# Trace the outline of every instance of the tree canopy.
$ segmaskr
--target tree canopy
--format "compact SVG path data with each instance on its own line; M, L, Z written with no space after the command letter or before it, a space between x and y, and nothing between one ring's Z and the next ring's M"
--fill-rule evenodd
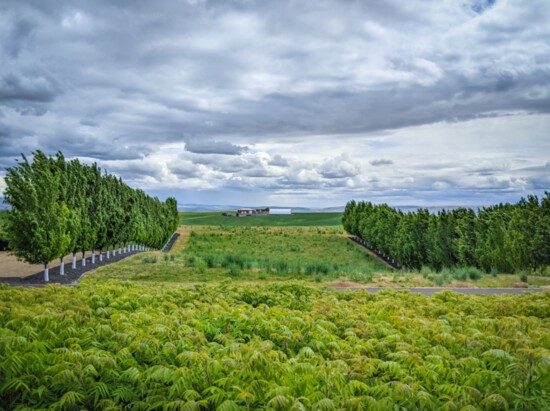
M101 250L132 242L155 248L161 248L178 226L179 220L176 199L170 198L163 202L125 184L120 178L104 173L97 164L87 165L76 160L66 161L62 153L58 152L55 157L47 156L40 151L33 153L32 162L23 155L17 166L7 169L4 199L11 207L6 216L4 229L13 253L28 262L45 264L68 253L93 249Z
M437 270L447 267L476 267L486 271L515 272L522 270L534 270L550 265L550 192L546 192L541 202L535 195L523 198L516 204L498 204L475 211L471 209L461 208L449 211L444 209L435 214L430 214L426 208L407 213L390 207L386 204L375 205L370 202L357 202L353 200L346 205L342 220L344 227L348 232L361 238L372 247L390 256L406 268L419 269L425 265Z

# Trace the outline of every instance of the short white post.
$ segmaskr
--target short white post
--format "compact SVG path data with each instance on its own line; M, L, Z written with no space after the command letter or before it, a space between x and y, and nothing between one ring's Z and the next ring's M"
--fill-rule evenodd
M66 274L64 272L64 257L61 257L60 270L60 275L64 276L62 275Z
M44 270L44 280L45 282L49 282L49 273L48 264L46 264L48 263L44 264L45 269Z

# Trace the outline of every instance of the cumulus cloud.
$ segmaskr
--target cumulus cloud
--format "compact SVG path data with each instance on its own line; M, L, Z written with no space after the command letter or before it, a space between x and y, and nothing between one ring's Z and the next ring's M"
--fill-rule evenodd
M325 178L334 179L350 177L356 176L361 171L358 165L354 164L350 158L347 154L343 154L338 157L326 160L321 166L319 170L321 175Z

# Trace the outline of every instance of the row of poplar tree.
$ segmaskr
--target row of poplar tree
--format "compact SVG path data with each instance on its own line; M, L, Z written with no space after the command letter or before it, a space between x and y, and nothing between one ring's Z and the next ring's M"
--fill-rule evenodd
M389 256L405 267L412 269L419 269L425 265L439 271L444 267L477 267L487 272L491 271L512 273L523 270L535 270L550 266L550 193L545 191L545 196L540 202L536 196L529 196L515 204L500 204L476 210L465 208L460 208L449 211L444 210L432 215L426 208L406 213L383 204L375 205L369 202L350 201L346 206L342 221L346 231L361 238L371 247Z
M60 151L54 158L37 150L30 162L24 155L15 167L8 168L5 183L4 201L12 206L6 215L5 228L11 253L32 264L44 264L45 281L48 281L48 264L55 259L61 259L60 273L64 274L64 256L72 253L72 268L76 269L76 253L82 252L82 264L86 265L85 252L92 249L92 265L98 250L100 262L103 258L102 252L106 251L105 258L110 258L110 253L124 253L130 250L162 247L177 228L179 221L176 199L170 197L164 203L147 195L141 190L132 189L119 178L105 173L95 163L91 166L81 163L77 158L68 162Z

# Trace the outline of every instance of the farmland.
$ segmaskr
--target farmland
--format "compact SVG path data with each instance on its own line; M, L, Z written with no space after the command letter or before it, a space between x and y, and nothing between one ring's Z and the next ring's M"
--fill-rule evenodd
M293 226L337 226L341 225L342 213L295 213L292 215L255 215L244 217L224 217L221 212L180 212L180 225L207 226L213 225L230 226Z
M48 286L42 289L0 287L0 409L112 409L220 410L453 409L545 409L549 407L550 361L550 292L516 296L472 296L443 291L430 298L396 289L370 294L363 291L334 292L327 289L335 280L377 285L379 278L396 285L433 285L433 273L396 272L347 239L341 226L309 227L245 227L213 225L180 227L181 236L171 253L149 252L86 274L77 287ZM485 276L476 281L499 281L501 277Z

